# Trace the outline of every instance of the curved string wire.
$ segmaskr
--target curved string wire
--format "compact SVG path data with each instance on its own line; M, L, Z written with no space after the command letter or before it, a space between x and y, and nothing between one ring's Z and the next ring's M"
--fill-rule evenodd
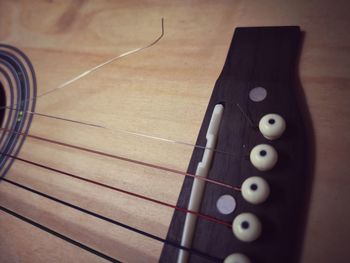
M138 164L174 173L192 177L225 187L232 189L236 191L240 191L239 187L236 187L212 180L188 173L169 168L135 160L120 156L110 154L78 146L71 145L53 140L25 133L15 132L18 134L32 138L64 146L113 158ZM8 156L18 160L63 174L82 180L127 194L160 204L165 205L184 212L196 214L198 216L216 223L230 227L232 225L212 217L191 211L154 199L130 192L111 186L107 185L59 170L36 163L17 157L5 154ZM118 56L112 58L90 69L54 88L43 93L20 102L21 103L34 100L45 96L70 85L80 79L121 58L146 49L156 44L164 35L164 20L163 17L161 21L162 25L162 31L160 36L149 45L126 52ZM122 225L120 223L92 212L68 203L40 192L4 178L3 180L7 182L45 197L60 203L79 210L83 212L113 223L118 225ZM206 149L206 147L190 144L153 136L126 131L127 132L135 135L177 143L193 146ZM168 240L161 240L157 237L152 237L153 235L146 233L145 235L168 244ZM91 126L107 129L110 129L108 127L104 126L92 124ZM174 245L183 250L189 250L184 247L176 244ZM72 120L69 120L74 122L87 125L86 123ZM10 107L6 106L0 108L1 109ZM124 225L129 229L130 229L130 226ZM214 148L210 150L216 151ZM0 208L4 211L4 207ZM203 255L205 253L198 253ZM54 118L54 116L49 116Z
M99 124L90 123L86 121L81 121L69 119L31 111L24 112L33 115L59 120L75 123L92 127L105 129L114 132L120 132L133 135L142 137L171 143L184 145L201 149L209 149L218 153L232 156L237 158L237 156L231 153L211 148L204 146L172 139L164 138L158 136L154 136L138 132L135 132L123 129L112 129L108 127L104 123L103 125ZM164 17L161 20L161 34L152 42L146 46L129 51L117 56L110 59L86 71L56 87L48 91L28 99L21 101L20 103L40 98L56 91L65 87L86 76L115 61L116 60L124 57L141 51L151 47L159 42L163 38L165 30L164 29ZM8 106L4 106L0 108L1 109L7 108L7 109L16 111L19 109ZM19 104L14 104L15 107Z
M119 59L141 51L149 48L155 45L156 44L163 38L164 34L164 18L161 18L161 34L153 41L149 44L145 46L131 50L114 57L87 70L83 72L77 76L67 81L56 87L38 95L32 97L25 100L23 100L18 103L12 106L16 106L24 102L31 101L36 99L41 98L56 91L66 87L79 80L107 65L110 64ZM0 107L0 109L4 109L10 107L7 105L5 106Z
M152 42L146 46L134 49L117 56L110 59L84 72L70 80L69 80L64 83L53 89L43 93L37 96L37 98L40 98L49 94L65 87L86 76L113 62L116 60L127 56L141 51L149 48L159 42L164 35L164 18L161 18L161 35Z

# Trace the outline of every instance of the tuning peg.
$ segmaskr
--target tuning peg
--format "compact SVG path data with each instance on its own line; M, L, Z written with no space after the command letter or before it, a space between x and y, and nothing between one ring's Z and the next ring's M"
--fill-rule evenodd
M255 177L251 177L246 179L243 183L241 188L241 192L244 199L248 202L254 204L259 204L264 202L268 197L270 193L270 189L268 184L263 178L256 176Z
M259 129L265 138L269 140L273 140L277 139L282 135L286 128L286 123L285 121L280 115L276 114L268 114L264 116L260 119L259 125Z
M233 232L236 237L240 240L246 242L250 242L255 240L260 236L261 232L261 224L259 220L254 214L250 213L242 213L237 216L234 220L232 226Z
M269 170L274 167L278 159L278 155L276 150L271 146L266 144L261 144L256 146L251 150L250 155L250 160L254 167L261 171L265 171Z

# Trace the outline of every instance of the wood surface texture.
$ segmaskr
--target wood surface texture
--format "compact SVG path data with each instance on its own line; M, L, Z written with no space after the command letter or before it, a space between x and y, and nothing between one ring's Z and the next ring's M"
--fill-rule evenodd
M85 70L121 53L151 43L160 33L160 18L165 17L165 36L158 44L146 50L119 60L65 88L37 100L37 112L106 125L115 132L39 117L34 119L29 133L180 170L186 171L192 152L192 147L142 138L116 131L123 129L190 143L195 143L212 90L224 64L235 26L266 26L299 25L305 33L298 72L310 112L315 133L315 169L302 258L302 262L348 262L346 250L350 241L349 213L348 204L350 188L348 157L350 152L349 87L350 66L349 53L350 47L348 1L91 1L0 1L0 42L18 47L29 56L36 70L39 94L54 88ZM124 262L157 262L162 249L161 243L128 231L15 187L5 182L0 182L0 204ZM36 167L16 161L9 172L7 178L164 238L167 234L173 210ZM175 204L184 180L183 176L137 165L27 138L19 156L88 178ZM1 211L0 216L0 262L104 262L100 258L71 245Z

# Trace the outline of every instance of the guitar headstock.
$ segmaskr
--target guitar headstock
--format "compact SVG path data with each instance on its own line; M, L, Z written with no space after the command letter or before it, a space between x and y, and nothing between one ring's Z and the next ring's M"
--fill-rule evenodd
M160 262L210 262L214 261L267 263L276 262L297 262L302 235L304 211L308 187L308 145L303 118L298 101L296 69L301 42L301 31L296 25L286 27L268 27L236 28L224 67L215 85L196 143L203 146L207 144L207 133L215 106L220 105L224 106L218 129L215 150L195 148L187 172L198 175L198 163L202 162L206 151L211 151L213 155L206 177L211 180L238 187L239 191L206 182L204 188L198 213L207 215L232 225L232 227L201 218L197 218L191 242L187 243L188 250L186 259L179 259L179 249L168 245L164 246ZM187 215L179 211L175 211L169 230L167 239L177 243L183 243L183 231ZM176 206L188 208L192 187L196 179L186 177ZM204 256L194 252L203 252Z

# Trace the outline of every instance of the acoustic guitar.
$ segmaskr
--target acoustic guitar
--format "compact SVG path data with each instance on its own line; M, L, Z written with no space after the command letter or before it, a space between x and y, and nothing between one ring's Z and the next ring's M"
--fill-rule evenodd
M335 160L326 158L324 150L329 144L345 150L349 142L344 135L344 144L319 140L332 134L319 132L319 120L334 121L331 117L325 117L312 107L323 99L311 94L312 89L323 88L323 82L338 83L333 78L315 79L314 75L324 73L314 56L328 54L330 48L316 45L314 20L306 23L303 19L314 9L300 3L277 7L291 18L286 18L257 3L202 2L197 4L175 3L169 5L144 3L84 2L1 2L1 18L8 26L1 29L0 61L1 179L0 188L1 262L236 262L328 262L332 258L337 262L344 262L343 245L348 229L335 226L336 235L320 231L337 220L336 197L346 194L347 184L338 187L339 181L332 179L339 193L318 196L318 189L326 189L327 168L335 166ZM336 214L323 218L320 202ZM342 178L345 167L340 165L334 173L334 178ZM334 68L333 72L345 77L346 73ZM340 5L334 15L342 13ZM321 7L326 8L331 4L324 2ZM330 89L324 89L337 99ZM338 100L339 110L344 100ZM327 250L316 249L327 245ZM301 9L306 13L295 15ZM328 237L327 243L320 237Z

